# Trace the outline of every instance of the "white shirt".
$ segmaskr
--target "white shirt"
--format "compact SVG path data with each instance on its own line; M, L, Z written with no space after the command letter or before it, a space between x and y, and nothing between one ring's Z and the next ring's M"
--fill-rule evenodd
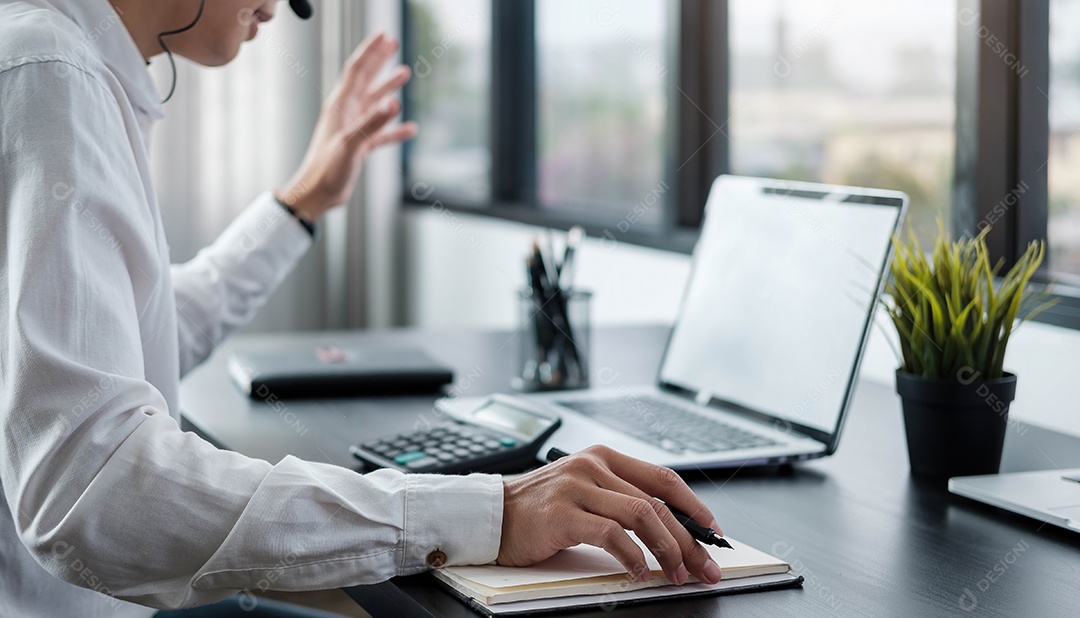
M318 590L378 581L425 570L428 553L442 549L450 564L487 563L497 558L502 521L502 483L497 476L439 477L381 471L362 476L344 468L287 457L275 465L218 449L179 427L178 382L183 374L205 359L229 332L247 321L310 246L310 236L266 194L257 198L211 247L186 264L170 268L166 241L150 176L146 142L152 123L161 117L157 94L137 48L107 0L0 0L0 451L0 617L149 616L146 606L175 609L218 600L240 589Z

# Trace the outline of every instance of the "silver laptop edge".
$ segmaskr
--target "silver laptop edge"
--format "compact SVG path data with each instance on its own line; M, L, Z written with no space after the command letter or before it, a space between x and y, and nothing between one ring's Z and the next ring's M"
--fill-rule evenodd
M1065 477L1080 475L1080 469L1014 473L964 477L956 477L949 480L948 489L952 493L1073 531L1080 531L1080 482Z

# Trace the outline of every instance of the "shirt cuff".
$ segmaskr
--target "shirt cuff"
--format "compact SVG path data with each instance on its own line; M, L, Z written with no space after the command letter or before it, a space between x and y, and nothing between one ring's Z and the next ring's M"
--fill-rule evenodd
M221 237L223 242L236 244L242 252L250 254L262 254L271 260L285 263L294 262L308 250L313 243L313 239L286 210L281 207L270 191L261 194L245 209L225 231Z
M480 565L494 562L497 558L501 540L503 505L503 485L501 476L476 474L457 478L443 476L418 474L407 476L405 504L404 543L402 574L411 574L423 571L431 567L458 565Z
M272 195L274 201L292 217L297 223L303 227L310 237L315 238L316 234L315 229L315 224L301 217L299 213L289 205L280 199L276 195Z

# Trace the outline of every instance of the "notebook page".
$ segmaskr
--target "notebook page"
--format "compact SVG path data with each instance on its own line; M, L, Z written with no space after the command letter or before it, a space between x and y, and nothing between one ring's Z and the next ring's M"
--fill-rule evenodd
M494 565L448 567L444 570L456 577L467 580L474 584L498 590L502 589L565 583L584 579L626 574L625 568L602 549L587 545L580 545L562 551L542 562L527 568L505 567ZM740 571L766 566L788 566L783 561L728 537L734 549L729 549L705 546L728 579L737 577ZM630 532L631 538L642 547L650 569L662 578L662 570L658 562L634 534Z

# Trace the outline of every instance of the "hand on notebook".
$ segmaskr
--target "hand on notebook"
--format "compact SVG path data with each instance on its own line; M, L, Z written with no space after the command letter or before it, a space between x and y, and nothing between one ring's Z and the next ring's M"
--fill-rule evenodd
M607 447L596 446L542 467L531 473L505 481L502 539L497 562L505 566L529 566L550 557L560 550L582 543L602 548L618 560L634 579L647 580L651 575L643 553L625 531L633 530L655 556L671 583L684 584L690 574L704 582L715 583L721 579L720 569L663 504L653 498L659 498L690 514L699 523L722 533L712 514L675 472L621 454Z

